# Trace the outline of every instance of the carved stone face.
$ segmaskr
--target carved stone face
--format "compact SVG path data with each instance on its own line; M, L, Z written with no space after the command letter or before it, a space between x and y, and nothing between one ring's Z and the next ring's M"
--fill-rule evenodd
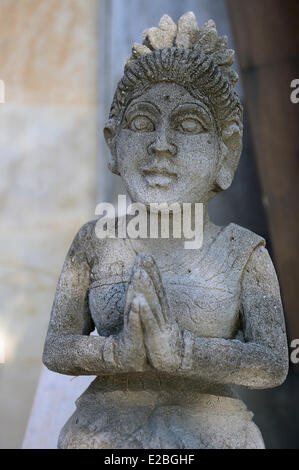
M121 127L116 138L116 150L118 170L123 179L129 194L134 202L151 203L161 203L206 202L210 197L211 190L215 181L219 156L218 136L214 119L210 111L205 104L191 96L183 87L172 83L161 83L155 85L149 90L131 102L125 112Z

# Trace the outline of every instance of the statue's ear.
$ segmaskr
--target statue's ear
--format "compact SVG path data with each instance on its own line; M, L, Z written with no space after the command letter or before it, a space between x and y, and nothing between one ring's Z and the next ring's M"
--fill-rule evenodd
M111 172L119 176L119 172L117 168L117 162L116 141L116 132L114 123L111 123L113 122L109 120L104 129L104 137L107 144L110 150L111 155L112 159L109 163L108 166Z
M238 165L242 150L242 128L235 123L231 123L223 129L222 134L220 153L221 155L219 164L220 163L216 181L217 186L222 190L226 190L231 186L234 176L236 170Z

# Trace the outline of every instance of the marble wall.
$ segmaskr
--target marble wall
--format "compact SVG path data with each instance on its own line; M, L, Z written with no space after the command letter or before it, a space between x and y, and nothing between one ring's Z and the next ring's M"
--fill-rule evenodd
M6 91L6 104L0 104L0 282L0 334L5 340L6 363L0 366L0 448L15 448L21 446L41 367L41 354L57 279L68 247L77 229L87 220L93 218L96 199L98 144L98 49L98 0L0 0L0 80L4 80Z

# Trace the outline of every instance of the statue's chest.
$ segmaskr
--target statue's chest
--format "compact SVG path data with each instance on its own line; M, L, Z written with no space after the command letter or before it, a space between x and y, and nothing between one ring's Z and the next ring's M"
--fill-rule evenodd
M161 269L162 278L166 291L171 311L178 324L182 329L190 331L199 336L206 337L218 337L229 338L234 336L238 326L240 287L238 276L234 276L216 262L210 265L196 266L192 269L178 269L169 267L165 270ZM123 326L123 315L129 279L134 259L127 261L103 259L101 263L95 264L92 271L89 293L89 303L91 314L100 335L108 336L119 333Z

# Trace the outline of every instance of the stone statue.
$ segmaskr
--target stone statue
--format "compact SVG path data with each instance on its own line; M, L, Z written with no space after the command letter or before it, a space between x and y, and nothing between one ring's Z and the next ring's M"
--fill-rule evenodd
M80 229L67 255L57 288L43 356L44 363L51 370L62 374L97 376L76 403L76 411L62 429L58 444L59 448L151 449L264 448L262 436L245 405L238 397L234 386L261 389L279 386L285 380L288 369L288 354L283 312L277 278L263 238L235 224L220 228L208 220L207 204L216 195L231 185L242 149L242 107L234 88L238 76L232 69L234 52L227 48L227 37L218 37L214 21L210 20L199 29L193 12L180 17L177 25L165 14L157 27L144 31L143 44L135 44L114 97L109 120L104 132L112 157L109 169L122 177L132 201L143 203L204 203L203 245L199 250L185 250L183 239L119 239L99 239L95 233L96 221L89 222ZM89 335L96 329L98 335Z

